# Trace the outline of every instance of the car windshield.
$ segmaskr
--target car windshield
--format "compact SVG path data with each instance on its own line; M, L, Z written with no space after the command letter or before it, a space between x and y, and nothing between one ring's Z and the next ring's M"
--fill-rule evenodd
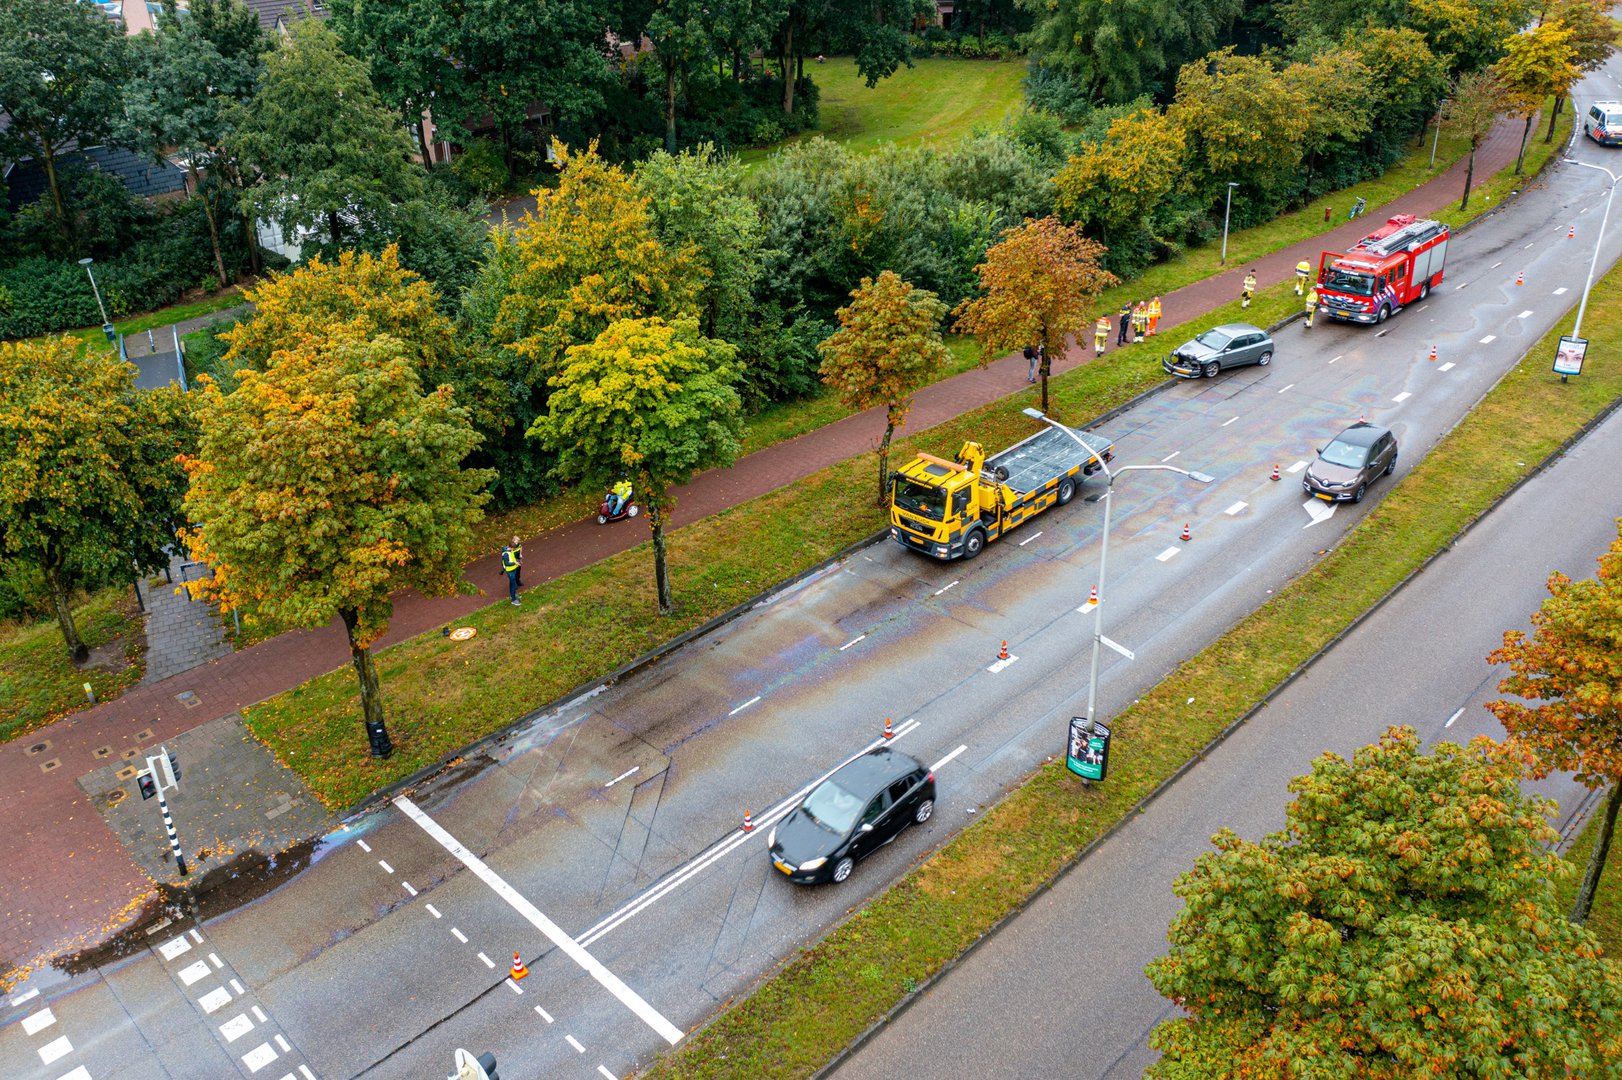
M937 521L944 520L945 492L941 489L920 484L898 476L894 484L894 504L901 509Z
M1219 330L1211 329L1197 336L1195 342L1208 348L1217 351L1224 349L1233 338Z
M1372 275L1332 268L1325 286L1331 290L1359 296L1371 296L1373 292L1373 280Z
M842 836L849 832L864 807L864 801L852 794L830 778L821 784L806 798L800 809L809 819L836 834Z
M1337 439L1329 444L1320 454L1321 459L1330 464L1351 468L1361 468L1367 463L1370 448Z

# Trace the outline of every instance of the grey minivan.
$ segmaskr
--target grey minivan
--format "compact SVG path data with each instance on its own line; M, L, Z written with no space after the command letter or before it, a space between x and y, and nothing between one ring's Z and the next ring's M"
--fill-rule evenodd
M1251 364L1264 366L1270 363L1274 352L1274 341L1265 331L1253 325L1244 323L1229 323L1210 329L1175 349L1163 360L1163 368L1168 374L1185 378L1213 377L1224 369Z

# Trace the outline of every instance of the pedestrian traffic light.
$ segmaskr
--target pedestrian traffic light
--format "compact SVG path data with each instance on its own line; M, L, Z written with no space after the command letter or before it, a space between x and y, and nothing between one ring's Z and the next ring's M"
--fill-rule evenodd
M149 773L143 773L138 776L138 787L142 797L143 801L152 798L156 793L156 786L154 777Z

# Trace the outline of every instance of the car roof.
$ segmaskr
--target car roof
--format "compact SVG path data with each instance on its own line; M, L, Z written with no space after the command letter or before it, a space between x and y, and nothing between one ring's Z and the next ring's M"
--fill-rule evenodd
M1351 445L1370 446L1381 437L1389 433L1389 429L1365 421L1361 421L1347 428L1336 437L1336 441L1342 441Z
M1255 333L1266 333L1260 328L1251 324L1240 322L1234 322L1217 326L1212 329L1232 337L1240 334Z
M880 746L854 759L836 771L832 778L852 793L864 796L870 796L886 785L921 768L921 762L888 746Z

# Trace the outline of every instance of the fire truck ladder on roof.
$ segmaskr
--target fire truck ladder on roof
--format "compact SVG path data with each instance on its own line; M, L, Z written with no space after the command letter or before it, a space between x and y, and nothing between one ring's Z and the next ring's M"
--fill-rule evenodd
M1372 235L1364 239L1358 246L1374 254L1384 256L1400 251L1411 251L1442 233L1444 227L1430 219L1409 224L1383 237Z

